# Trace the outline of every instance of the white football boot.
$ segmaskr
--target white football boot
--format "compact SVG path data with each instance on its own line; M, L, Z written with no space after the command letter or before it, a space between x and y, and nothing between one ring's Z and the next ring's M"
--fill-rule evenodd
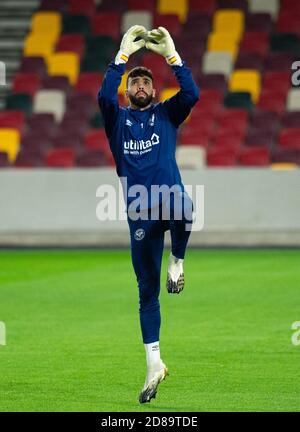
M142 403L150 402L151 399L156 397L157 389L158 385L169 375L168 369L165 364L161 361L160 360L160 365L156 368L152 369L148 369L146 380L143 388L139 396L139 402Z
M185 260L177 258L171 254L169 255L168 265L167 280L166 285L168 293L176 293L178 294L183 290L185 281L184 280L183 261Z

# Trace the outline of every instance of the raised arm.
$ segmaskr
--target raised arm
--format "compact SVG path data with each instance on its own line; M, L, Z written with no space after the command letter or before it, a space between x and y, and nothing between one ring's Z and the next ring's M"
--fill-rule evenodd
M164 106L172 123L177 127L186 119L194 105L195 105L199 98L199 90L192 76L190 69L185 66L175 48L174 43L168 31L164 27L160 27L149 32L149 41L146 42L146 47L154 52L164 56L168 64L171 66L180 86L180 91L174 96L163 103ZM154 42L150 42L152 38Z
M138 37L147 34L146 28L137 25L132 27L125 33L121 42L120 49L117 54L114 61L110 64L106 73L100 89L98 93L98 103L104 119L106 133L109 138L112 131L119 112L118 95L118 88L121 82L122 76L124 73L126 64L130 55L145 45L145 40L141 38L138 42L134 40Z

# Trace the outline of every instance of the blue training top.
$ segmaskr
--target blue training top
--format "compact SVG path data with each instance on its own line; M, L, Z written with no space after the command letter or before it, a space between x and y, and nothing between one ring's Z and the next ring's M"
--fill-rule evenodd
M118 103L118 90L126 65L110 63L106 73L100 90L98 94L98 101L104 120L106 133L115 162L118 176L127 179L127 191L133 185L144 185L147 189L147 196L140 205L141 210L161 203L161 195L158 203L150 200L151 185L168 186L179 185L183 192L184 189L175 157L177 128L187 117L199 98L199 89L193 79L190 69L183 64L183 66L171 66L180 86L180 91L174 96L163 102L157 103L144 110L133 109L129 107L120 107ZM136 197L130 197L125 192L124 197L127 207Z

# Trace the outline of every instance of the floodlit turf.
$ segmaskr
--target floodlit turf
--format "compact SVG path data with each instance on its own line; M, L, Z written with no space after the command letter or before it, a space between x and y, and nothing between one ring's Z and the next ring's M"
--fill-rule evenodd
M300 250L215 250L205 251L189 250L185 261L186 287L180 295L168 295L165 288L167 252L164 257L162 277L161 306L162 315L161 344L162 358L169 367L170 375L159 387L157 398L149 404L139 405L138 395L145 379L145 356L139 328L137 288L128 251L0 251L0 320L7 325L7 345L0 347L0 411L250 411L273 411L300 410L300 384L299 375L300 345L296 346L291 343L292 323L300 320Z

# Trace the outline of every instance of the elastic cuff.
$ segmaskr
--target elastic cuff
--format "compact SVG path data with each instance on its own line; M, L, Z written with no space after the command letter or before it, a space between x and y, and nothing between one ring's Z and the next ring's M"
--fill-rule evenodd
M129 56L123 52L121 51L119 51L116 56L115 59L115 64L123 64L127 63L127 62L129 58Z
M169 65L174 66L174 65L178 66L182 66L183 64L183 63L178 53L179 52L175 52L171 55L166 57L166 60Z

